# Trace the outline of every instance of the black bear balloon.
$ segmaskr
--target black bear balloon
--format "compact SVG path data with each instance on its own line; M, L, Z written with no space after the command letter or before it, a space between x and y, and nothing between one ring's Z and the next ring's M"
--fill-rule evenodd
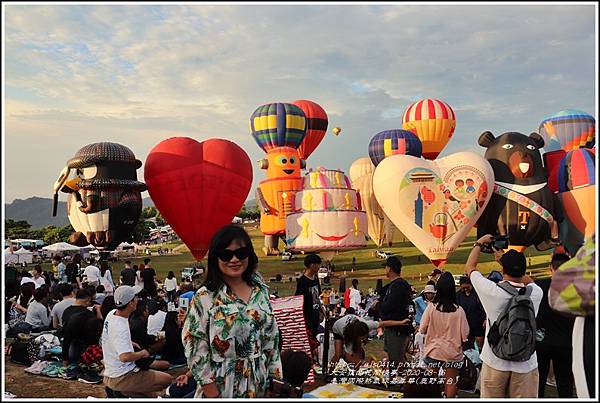
M73 243L82 244L90 243L100 249L113 249L123 241L131 238L142 209L141 192L147 189L143 182L137 181L136 171L142 164L130 149L120 144L108 142L101 142L87 145L80 149L64 168L54 186L54 196L53 215L56 215L58 192L62 191L69 194L67 202L67 211L70 222L76 232L70 238ZM69 176L74 169L76 175L70 180Z
M554 194L547 186L548 175L543 165L539 149L544 146L544 140L538 133L532 133L528 136L517 132L507 132L496 138L491 132L485 131L479 138L479 145L486 148L485 157L492 166L495 177L494 193L489 203L477 223L477 237L487 234L498 235L509 235L509 248L522 251L533 244L539 250L546 250L556 245L558 234L558 222L562 220L560 206Z

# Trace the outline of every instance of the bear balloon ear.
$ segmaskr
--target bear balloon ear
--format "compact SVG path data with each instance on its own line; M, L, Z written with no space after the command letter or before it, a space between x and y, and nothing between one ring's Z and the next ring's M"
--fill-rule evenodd
M485 148L488 148L495 139L495 136L489 131L484 131L480 136L478 142L479 145Z
M535 132L532 132L529 136L534 142L538 149L539 148L543 148L545 144L545 142L542 136Z

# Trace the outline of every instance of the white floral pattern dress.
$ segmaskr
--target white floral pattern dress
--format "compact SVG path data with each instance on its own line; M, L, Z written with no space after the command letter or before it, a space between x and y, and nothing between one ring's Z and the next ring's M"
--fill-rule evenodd
M281 379L281 364L278 346L280 337L269 296L268 288L260 276L255 273L252 278L253 284L251 295L248 304L230 292L226 285L214 293L203 287L198 290L192 300L183 328L182 337L188 364L193 376L200 386L197 390L196 397L201 396L201 386L214 382L222 397L227 398L248 398L265 396L270 377Z

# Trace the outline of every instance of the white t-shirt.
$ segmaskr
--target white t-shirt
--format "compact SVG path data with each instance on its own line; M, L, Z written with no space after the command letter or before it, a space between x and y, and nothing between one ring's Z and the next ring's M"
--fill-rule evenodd
M165 320L167 313L163 311L159 310L156 314L150 315L147 322L147 334L156 336L159 331L164 327Z
M41 276L37 278L37 279L33 277L31 278L35 284L35 287L36 289L46 284L45 278L42 276Z
M141 276L141 271L138 269L136 272L136 280L135 285L144 288L144 282L142 277Z
M501 371L507 371L519 373L526 373L530 372L538 367L537 356L535 351L528 361L518 362L505 360L498 357L494 354L488 342L488 332L490 327L501 314L512 296L507 292L502 289L494 282L485 278L479 271L473 271L470 276L471 282L483 306L487 316L484 344L480 357L482 361L494 369ZM527 285L532 291L530 296L533 303L536 317L543 295L543 290L533 282ZM523 284L511 283L512 285L519 286L523 286Z
M115 315L116 309L110 312L107 316L103 326L102 341L103 361L105 369L103 375L110 378L117 378L135 369L136 367L135 362L121 362L119 358L120 353L134 352L129 325L128 319Z
M165 278L164 282L164 286L166 291L173 291L177 289L177 281L176 277L171 278L173 279Z
M370 320L351 314L347 314L336 321L332 327L332 332L339 336L343 336L344 330L349 323L353 320L358 320L366 324L370 330L378 329L379 322Z
M96 282L100 284L101 273L99 268L95 266L91 265L88 265L84 270L84 277L85 275L87 283L92 283Z
M360 291L352 287L350 288L349 299L349 307L353 307L356 311L359 307L360 302L361 304L361 298Z
M100 284L104 286L105 290L108 294L112 294L114 291L114 284L112 276L111 270L106 270L103 276L101 276L100 280ZM101 275L101 270L100 273Z
M64 298L63 300L55 304L52 308L51 312L51 316L52 320L57 319L60 327L61 326L62 328L62 318L63 314L66 309L67 308L73 305L75 301L75 298Z

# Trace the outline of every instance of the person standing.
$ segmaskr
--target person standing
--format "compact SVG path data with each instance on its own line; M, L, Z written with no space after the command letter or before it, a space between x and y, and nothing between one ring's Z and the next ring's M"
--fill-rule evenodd
M412 310L414 313L414 305L411 296L411 287L407 281L401 278L401 272L402 264L399 258L395 256L389 256L384 264L386 277L390 280L390 283L384 287L384 294L381 301L377 305L380 317L385 321L389 320L402 321L409 318ZM392 365L397 365L406 361L406 350L409 339L414 330L411 323L406 325L385 327L383 332L384 340L384 348Z
M157 293L157 283L158 279L155 270L150 266L151 259L147 257L144 261L144 267L141 271L141 276L144 284L144 288L148 293L151 298L156 297Z
M456 385L458 374L458 366L462 364L463 358L462 344L467 341L469 333L469 327L464 310L456 302L456 295L454 279L451 273L445 272L438 278L436 293L432 303L428 305L422 317L419 332L425 335L423 355L423 360L426 365L440 369L445 368L445 397L451 398L456 397L457 389Z
M415 324L417 330L420 325L422 316L425 311L427 307L433 300L436 294L435 282L433 280L429 280L424 288L423 292L417 297L413 300L415 307ZM419 361L421 366L425 366L423 361L424 341L424 334L416 331L414 342L416 347L418 348L420 359Z
M52 259L53 270L55 274L59 284L66 283L68 282L68 279L66 269L66 265L62 262L62 258L58 255L54 255Z
M109 313L104 322L102 337L102 345L104 368L104 384L113 391L117 391L129 397L147 397L156 398L158 393L166 389L172 383L172 377L167 373L150 369L142 371L134 362L147 357L151 354L145 349L135 352L131 337L128 318L136 310L138 299L137 295L142 288L122 285L115 290L114 297L117 308Z
M359 305L361 302L361 294L359 289L358 291L358 279L353 279L352 281L352 285L350 289L349 298L349 307L353 307L355 311L359 309Z
M250 237L243 228L235 225L227 225L219 230L212 239L208 253L207 275L204 283L192 300L183 328L183 343L188 364L194 378L201 387L197 389L196 397L218 398L242 398L265 397L269 384L269 379L282 379L280 353L278 348L280 337L269 295L268 288L256 270L258 262Z
M101 285L104 287L104 291L106 295L113 295L115 287L114 282L112 276L112 271L107 261L103 260L100 264L100 271L101 275L99 280Z
M538 396L538 385L539 377L536 350L525 361L512 361L498 357L491 347L489 337L491 327L495 325L496 320L501 316L513 297L508 289L528 294L536 316L544 293L526 274L526 259L522 253L510 250L500 257L499 262L502 267L503 280L497 284L485 278L477 268L480 253L482 245L493 245L493 236L488 234L483 236L475 243L465 266L465 273L470 279L472 284L480 299L487 317L484 344L480 357L483 362L481 373L481 398L525 397L534 398ZM535 327L533 331L535 336Z
M462 275L459 281L460 288L456 295L456 302L462 307L465 312L470 329L469 338L470 344L476 342L480 352L483 347L485 330L484 329L484 323L486 319L485 312L477 294L473 289L470 279Z
M175 276L173 271L169 271L169 272L166 279L165 278L164 284L165 290L167 294L167 302L174 302L177 289L177 280Z
M301 295L304 297L303 304L303 309L305 322L308 332L309 340L313 357L316 357L319 344L316 337L320 322L321 304L321 289L317 273L323 260L316 254L308 254L304 260L305 270L303 274L297 281L297 286L294 295Z
M572 336L574 324L574 319L563 316L551 309L548 302L548 294L553 275L559 267L570 259L566 254L553 254L550 266L551 277L534 281L542 289L543 295L536 320L539 338L536 343L536 348L539 376L538 397L543 398L545 394L545 390L550 364L553 366L559 398L572 398L574 385L573 374L571 369L573 360L572 351Z
M125 266L123 270L121 271L120 278L121 285L135 286L136 280L136 272L131 266L131 261L127 260L126 262L125 260Z

